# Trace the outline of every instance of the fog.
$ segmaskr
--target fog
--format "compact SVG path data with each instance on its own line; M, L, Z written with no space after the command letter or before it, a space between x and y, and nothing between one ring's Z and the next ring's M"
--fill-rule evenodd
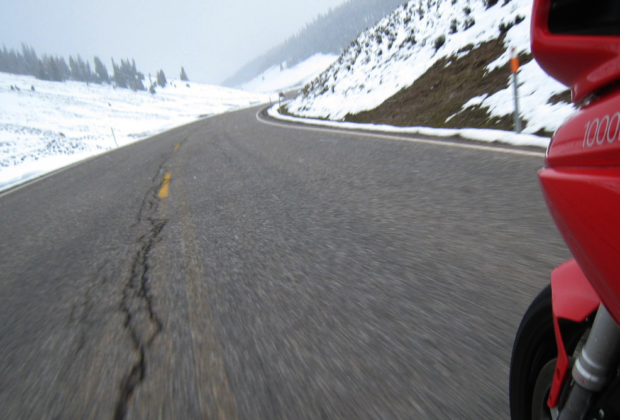
M39 56L43 54L63 56L80 55L91 62L96 54L111 71L111 58L118 62L122 58L135 59L138 70L154 77L156 72L162 68L168 78L178 78L183 65L190 80L206 83L218 84L231 75L248 61L282 42L302 28L316 16L342 4L346 0L263 0L259 2L252 0L179 0L175 2L160 0L108 0L104 2L86 2L82 0L4 0L0 5L0 46L20 50L22 42L32 46Z

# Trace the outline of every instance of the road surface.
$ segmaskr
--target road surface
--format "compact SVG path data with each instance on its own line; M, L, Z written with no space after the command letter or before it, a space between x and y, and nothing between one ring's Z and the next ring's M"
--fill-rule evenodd
M508 419L507 378L512 341L521 316L539 289L547 283L550 270L568 256L543 203L535 173L542 165L542 153L524 154L431 142L406 141L380 137L259 122L256 108L205 119L100 156L0 196L0 418L11 419Z

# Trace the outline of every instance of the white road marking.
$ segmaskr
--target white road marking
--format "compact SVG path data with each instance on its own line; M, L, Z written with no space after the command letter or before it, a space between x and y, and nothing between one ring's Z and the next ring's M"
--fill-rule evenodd
M301 130L327 132L352 135L356 136L403 141L440 146L479 150L533 157L544 158L545 152L526 151L517 149L511 149L494 147L465 143L460 143L444 140L430 140L396 135L387 133L381 134L371 132L365 133L354 131L346 128L338 129L316 125L302 121L299 122L306 125L298 125L292 126L289 124L282 123L271 120L262 119L260 115L264 109L257 111L256 117L258 121L264 124L291 129L297 129Z

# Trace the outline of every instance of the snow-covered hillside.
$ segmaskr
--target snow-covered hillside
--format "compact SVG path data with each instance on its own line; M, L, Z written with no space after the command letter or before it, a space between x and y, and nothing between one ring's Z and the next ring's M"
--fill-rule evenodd
M331 65L335 62L338 56L331 54L316 54L293 67L287 68L279 66L273 66L249 82L248 82L237 87L243 91L277 93L300 88L315 78L323 72Z
M529 31L532 0L413 0L399 8L372 28L361 34L328 70L305 87L305 94L288 104L287 111L298 116L341 120L348 114L374 109L402 89L411 85L441 59L449 58L448 65L469 53L482 43L496 39L504 32L505 52L483 70L489 72L509 61L511 47L519 53L530 54ZM575 110L573 106L563 102L548 104L549 97L566 90L564 86L547 76L533 60L521 67L519 74L521 115L527 122L525 132L554 131L564 119ZM512 90L509 85L509 75L506 75L506 87L491 95L480 94L462 104L462 110L472 106L487 108L491 116L511 115L513 108Z
M104 151L136 141L173 127L204 117L251 105L269 101L269 96L220 87L176 81L172 81L164 88L158 88L156 94L114 88L108 85L87 84L78 82L50 82L38 80L32 77L0 73L0 189Z

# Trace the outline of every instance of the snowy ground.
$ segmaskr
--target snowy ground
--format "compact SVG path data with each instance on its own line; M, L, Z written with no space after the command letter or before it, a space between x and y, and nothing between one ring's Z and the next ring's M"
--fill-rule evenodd
M334 55L316 55L294 67L282 69L274 67L242 87L247 90L266 93L260 94L213 86L173 81L165 88L158 88L155 95L102 85L67 82L61 83L41 81L31 77L0 73L0 190L86 158L201 118L256 104L278 100L275 93L300 87L318 75L333 84L334 89L305 101L296 100L290 104L299 114L311 116L318 110L319 115L333 118L352 111L351 107L376 107L392 90L402 88L407 73L411 83L411 69L405 65L424 62L422 46L407 54L419 53L418 59L409 59L406 53L395 67L391 61L369 63L384 72L377 83L371 69L364 65L352 70L348 80L341 72L348 64L346 52L339 66ZM565 89L542 72L534 61L521 68L522 116L529 120L528 131L532 132L544 127L553 132L574 110L571 104L547 104L549 96ZM400 128L387 126L344 124L371 130L427 134L438 136L454 136L485 141L499 141L519 145L547 146L547 138L495 130L452 130L421 127ZM471 0L470 4L477 23L476 36L489 32L497 22L512 19L515 15L526 12L521 0L512 0L508 9L497 6L488 10L476 6L480 0ZM512 113L512 93L509 88L490 96L475 97L462 107L477 105L488 107L493 115L503 115ZM510 29L506 43L528 52L527 31L529 16L524 21ZM441 56L449 55L461 47L457 39L448 38ZM311 123L327 125L336 124L312 119ZM503 18L497 17L502 10L511 12ZM403 23L404 9L398 9ZM508 56L496 60L498 65ZM421 67L413 73L423 72ZM323 71L334 63L328 72ZM463 30L462 35L472 35ZM392 61L399 55L393 54ZM439 53L431 61L438 59Z
M440 59L448 57L460 58L481 43L500 37L500 28L504 28L506 52L486 68L487 72L508 62L512 47L518 53L530 53L530 32L531 0L499 0L494 6L487 8L484 0L414 0L405 4L359 36L332 66L311 84L311 93L306 97L299 97L288 105L288 112L305 117L340 121L347 115L375 108L402 89L411 85ZM553 104L547 103L551 96L566 90L564 86L545 74L534 60L519 69L519 84L521 117L528 121L525 133L535 133L542 129L553 132L576 108L566 103ZM490 96L479 96L463 105L463 109L475 104L488 109L492 116L511 115L514 109L511 86Z
M158 88L156 94L113 88L107 85L88 84L76 82L46 82L30 77L0 73L0 190L102 152L137 141L174 127L208 116L269 101L270 96L214 86L173 81L165 88Z
M239 89L247 91L272 93L285 92L296 88L300 88L319 75L335 62L338 57L337 55L323 54L316 54L299 64L289 68L280 68L280 66L274 66L252 80L238 87Z

